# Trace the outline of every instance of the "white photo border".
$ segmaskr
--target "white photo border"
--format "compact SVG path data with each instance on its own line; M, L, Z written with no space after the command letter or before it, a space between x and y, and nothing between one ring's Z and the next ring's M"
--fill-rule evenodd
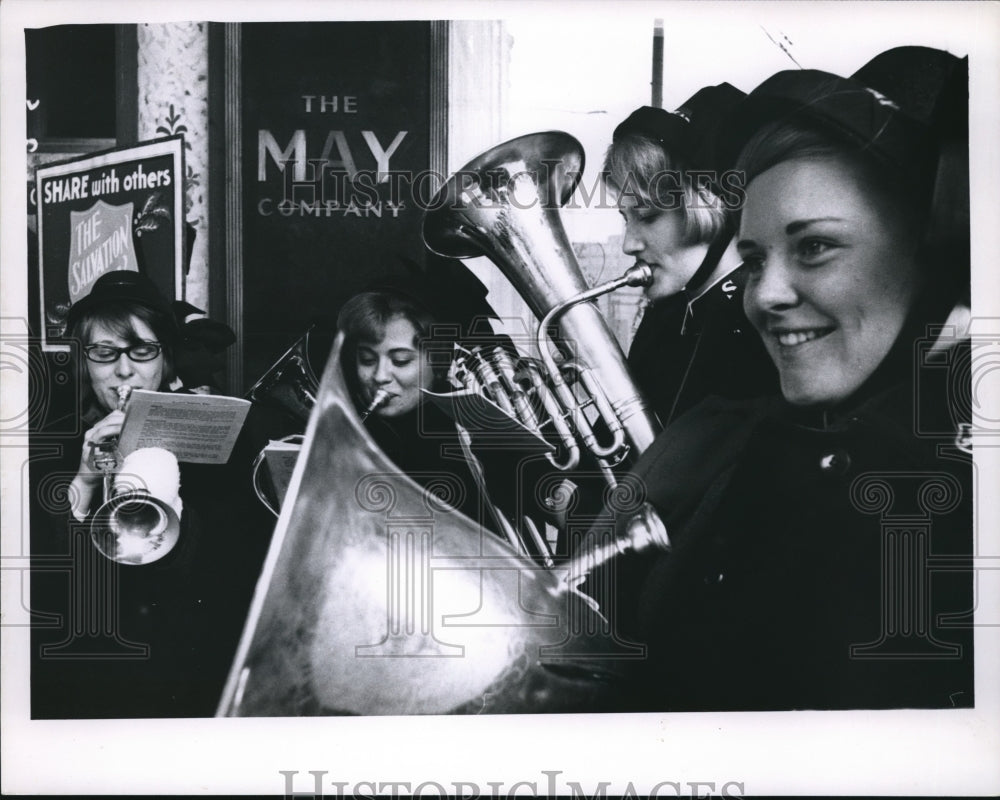
M287 791L330 796L388 793L438 795L437 787L490 797L598 791L643 795L658 786L659 796L797 794L848 795L938 794L994 795L1000 792L1000 627L978 627L976 639L976 709L955 711L815 712L468 717L237 719L54 722L30 720L26 663L28 575L25 549L27 437L0 433L0 475L3 481L2 526L2 791L9 794L281 794ZM445 19L532 17L551 27L556 57L560 17L605 14L655 17L747 13L801 19L849 42L860 26L891 26L911 44L951 37L956 54L969 56L973 291L973 318L1000 344L1000 271L994 266L999 249L1000 154L995 146L1000 122L1000 5L995 2L843 2L750 4L666 2L488 2L356 3L301 0L286 4L245 0L222 2L7 0L0 7L0 55L4 89L0 132L2 235L1 336L24 334L26 311L24 28L63 23L424 18ZM1000 609L1000 573L990 564L1000 564L1000 514L988 488L1000 475L1000 448L985 446L974 451L981 493L977 508L978 562L982 566L979 620ZM4 412L27 407L27 375L11 369L0 382ZM987 386L988 419L999 419L997 385ZM725 58L710 40L702 43L706 59Z

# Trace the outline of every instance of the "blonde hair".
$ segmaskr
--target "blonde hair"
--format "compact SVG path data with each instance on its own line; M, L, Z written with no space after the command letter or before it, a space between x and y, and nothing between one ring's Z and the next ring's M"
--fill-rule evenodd
M626 134L609 146L604 160L604 179L609 188L619 197L629 195L636 197L638 203L663 210L675 210L683 213L685 220L684 236L686 245L712 242L727 224L727 211L722 201L708 186L697 186L689 173L690 168L662 147L658 142L640 134Z

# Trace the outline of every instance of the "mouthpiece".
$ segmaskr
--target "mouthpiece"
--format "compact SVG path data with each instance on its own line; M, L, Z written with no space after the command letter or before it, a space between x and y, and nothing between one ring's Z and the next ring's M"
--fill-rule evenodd
M626 285L634 287L648 287L653 281L652 271L648 265L643 264L631 267L624 273L622 277L625 281Z
M133 390L133 387L129 385L122 385L117 388L118 401L117 403L116 410L123 411L128 400Z
M391 394L383 388L376 391L376 392L370 404L360 416L360 420L363 422L375 411L386 404L391 398Z
M611 536L593 536L566 564L567 571L564 579L557 591L562 591L579 585L595 569L616 556L631 551L635 552L651 549L666 551L672 550L672 544L665 525L652 505L646 501L628 522L623 531Z

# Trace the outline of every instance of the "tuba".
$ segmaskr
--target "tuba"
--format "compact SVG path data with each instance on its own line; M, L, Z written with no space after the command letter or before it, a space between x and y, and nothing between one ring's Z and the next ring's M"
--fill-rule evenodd
M628 493L617 510L627 523L596 539L550 570L460 512L445 480L435 492L418 484L392 464L370 436L348 390L341 367L343 337L338 337L328 359L243 633L218 709L218 716L262 716L528 713L620 710L618 691L627 681L625 665L642 657L643 648L619 638L592 599L577 588L594 567L628 550L671 547L665 526L638 492ZM480 364L475 378L504 410L531 430L554 431L564 443L559 465L569 466L578 438L607 469L648 447L659 428L629 376L620 348L590 300L602 293L649 277L634 271L597 289L587 289L557 214L579 180L583 152L572 136L549 133L515 139L476 159L442 188L437 208L425 218L425 242L440 254L462 257L486 254L500 266L543 322L537 338L543 366L526 359ZM557 345L564 362L558 366L548 350ZM561 337L554 346L548 329L558 326Z
M558 213L575 190L583 170L583 149L577 140L564 132L547 132L523 136L499 145L466 164L438 191L425 217L423 232L426 247L441 255L458 259L485 255L498 266L540 321L535 341L541 363L524 359L516 365L497 352L495 366L478 364L468 371L479 377L491 399L532 431L552 430L562 446L563 454L550 459L559 469L572 470L580 464L580 444L589 451L613 487L616 482L610 468L647 449L661 428L631 379L623 352L600 312L590 301L623 286L647 286L652 277L647 267L634 267L619 278L592 289L586 285ZM560 365L552 355L554 347L562 358ZM550 334L558 327L558 340Z
M670 546L665 529L645 503L637 505L620 537L601 541L560 569L545 570L448 504L447 486L440 494L429 491L398 470L370 438L344 382L340 361L342 340L338 338L328 361L299 456L218 709L218 717L540 713L616 710L624 663L639 658L634 647L617 639L591 600L575 587L590 567L620 552L649 545Z
M310 328L284 353L276 361L247 392L246 398L256 403L261 403L276 408L289 414L304 426L315 404L319 383L309 360L309 340L314 329Z
M481 394L531 432L560 446L545 456L556 469L569 473L578 468L585 453L613 491L620 481L614 469L641 455L660 431L660 425L631 378L623 351L592 300L625 286L647 286L653 278L647 266L634 266L617 279L589 289L573 253L559 213L577 187L583 168L583 149L576 139L563 132L543 132L520 137L494 147L466 164L449 179L434 198L424 220L423 234L426 247L443 256L457 258L486 256L499 268L539 320L534 343L538 358L513 358L500 347L484 353L480 347L468 353L460 370L468 390ZM555 553L539 533L539 527L528 515L513 519L489 501L496 525L516 548L551 567ZM572 491L573 478L567 484L552 484L554 493L543 499L544 507L555 510Z

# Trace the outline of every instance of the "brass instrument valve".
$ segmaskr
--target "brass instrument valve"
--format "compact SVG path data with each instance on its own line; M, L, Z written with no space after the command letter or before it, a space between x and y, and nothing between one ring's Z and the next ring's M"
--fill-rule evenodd
M102 471L106 480L117 469L122 459L118 446L118 436L91 443L90 463L93 468ZM115 410L123 411L134 388L126 384L117 388L118 399Z
M89 443L92 449L90 461L93 468L99 470L107 475L115 471L121 459L116 437L104 441Z

